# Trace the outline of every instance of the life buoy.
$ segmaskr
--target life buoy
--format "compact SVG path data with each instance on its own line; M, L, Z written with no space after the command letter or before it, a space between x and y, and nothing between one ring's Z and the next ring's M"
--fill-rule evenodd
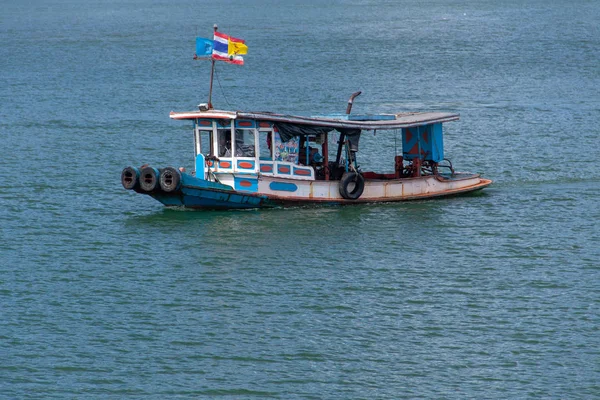
M159 179L160 186L163 191L168 193L173 192L179 189L180 184L181 180L181 174L179 170L173 167L166 167L161 171Z
M341 196L346 199L355 200L359 198L362 194L364 190L364 184L365 186L364 178L362 175L356 172L345 172L342 177L339 183L339 191Z
M124 168L121 174L121 182L124 188L128 190L133 190L139 186L139 179L140 171L134 167L129 166Z
M149 166L143 167L140 172L140 188L147 192L151 192L157 189L158 185L158 179L159 173L155 168Z

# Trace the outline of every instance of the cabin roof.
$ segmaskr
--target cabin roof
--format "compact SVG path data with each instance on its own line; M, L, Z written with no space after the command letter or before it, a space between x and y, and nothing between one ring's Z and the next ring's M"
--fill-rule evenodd
M221 111L212 109L205 111L177 112L170 112L170 118L177 120L210 119L216 118L221 119L248 119L273 122L279 122L302 125L348 129L364 129L368 130L408 128L412 127L458 120L460 114L440 112L409 112L393 114L361 115L347 114L305 117L264 112Z

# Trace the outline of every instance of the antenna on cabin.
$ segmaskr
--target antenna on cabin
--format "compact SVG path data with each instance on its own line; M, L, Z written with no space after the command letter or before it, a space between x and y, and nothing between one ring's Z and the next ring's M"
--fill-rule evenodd
M211 100L212 96L213 81L215 68L215 59L211 58L212 65L211 69L210 82L208 100L208 108L211 109L213 108ZM216 31L217 33L218 28L217 24L214 24L213 28L215 33Z
M354 98L358 96L363 92L359 91L354 93L353 93L348 101L347 109L346 110L346 114L350 114L352 107Z

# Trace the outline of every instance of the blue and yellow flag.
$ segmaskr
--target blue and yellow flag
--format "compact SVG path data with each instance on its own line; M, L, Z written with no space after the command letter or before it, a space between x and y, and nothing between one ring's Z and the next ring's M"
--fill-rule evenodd
M198 37L196 39L196 51L195 58L208 57L212 57L212 59L239 65L243 65L244 61L242 55L247 54L248 48L244 40L232 37L215 31L214 36L214 40Z

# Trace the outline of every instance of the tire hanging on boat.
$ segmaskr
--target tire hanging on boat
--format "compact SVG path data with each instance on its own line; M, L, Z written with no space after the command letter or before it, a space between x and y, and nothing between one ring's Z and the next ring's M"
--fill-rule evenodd
M140 171L134 167L128 166L122 170L121 177L121 182L124 188L128 190L132 190L139 187L139 179Z
M179 189L181 181L181 174L179 170L173 167L167 167L162 170L160 174L159 181L160 186L163 191L168 193L173 192Z
M355 200L359 198L362 194L364 190L364 184L365 186L364 178L362 175L356 172L345 172L342 177L339 183L339 190L340 194L343 198L351 200Z
M158 181L159 173L157 169L149 166L145 166L147 167L142 168L140 172L140 188L146 192L150 192L155 191L158 187Z

